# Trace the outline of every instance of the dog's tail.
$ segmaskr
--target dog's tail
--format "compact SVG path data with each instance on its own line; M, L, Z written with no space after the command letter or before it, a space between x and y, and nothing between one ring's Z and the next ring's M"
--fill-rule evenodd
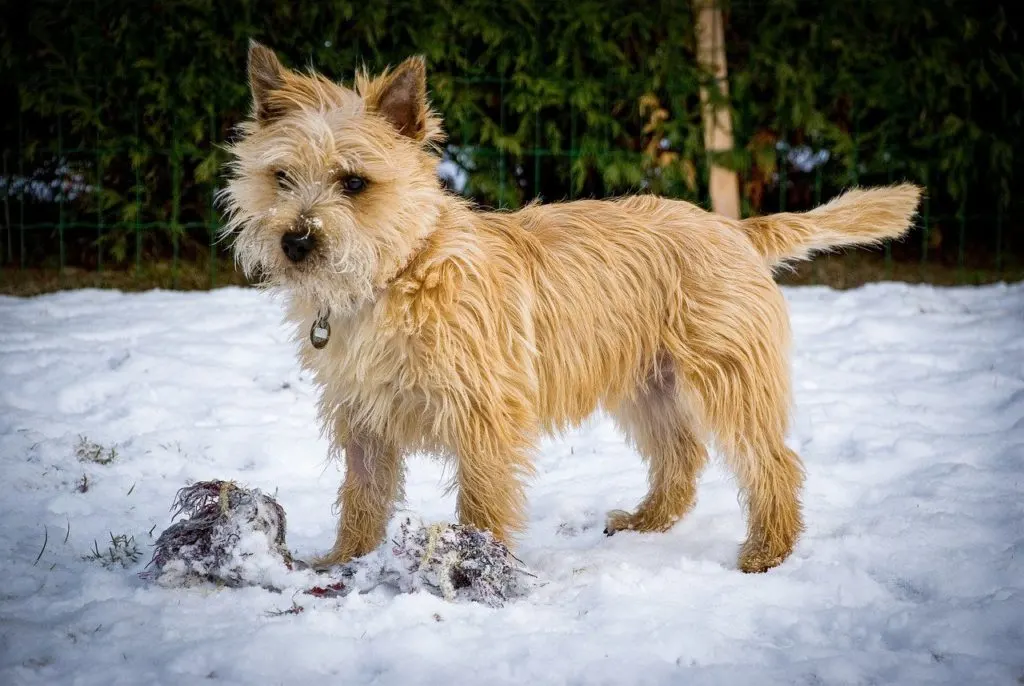
M922 189L916 185L905 183L893 186L851 190L824 205L804 213L781 213L742 220L741 226L757 249L773 266L790 261L808 259L813 253L849 246L878 244L887 239L900 237L909 230L921 197Z

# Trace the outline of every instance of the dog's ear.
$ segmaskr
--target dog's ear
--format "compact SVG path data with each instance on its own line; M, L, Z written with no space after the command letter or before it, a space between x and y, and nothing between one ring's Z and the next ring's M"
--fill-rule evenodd
M426 66L423 56L413 56L404 61L392 71L372 80L364 73L357 77L357 89L371 110L384 118L396 128L400 134L419 142L439 142L442 138L439 119L432 113L427 99L426 86Z
M248 77L253 100L253 117L261 124L267 123L282 114L279 110L270 106L270 93L281 88L284 84L286 69L281 63L273 51L250 38L248 54Z

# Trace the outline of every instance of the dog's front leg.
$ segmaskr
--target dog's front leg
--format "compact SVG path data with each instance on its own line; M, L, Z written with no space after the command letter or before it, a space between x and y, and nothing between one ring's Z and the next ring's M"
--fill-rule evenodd
M324 567L340 564L369 553L380 544L385 534L387 522L393 512L395 504L404 497L404 469L400 452L379 438L358 434L345 443L346 476L338 492L338 504L341 509L336 541L330 553L317 561L316 567Z
M511 546L511 537L525 528L525 490L523 478L533 472L529 459L530 444L525 440L521 432L497 419L474 416L465 421L456 450L458 491L457 508L459 522L492 532L496 538Z

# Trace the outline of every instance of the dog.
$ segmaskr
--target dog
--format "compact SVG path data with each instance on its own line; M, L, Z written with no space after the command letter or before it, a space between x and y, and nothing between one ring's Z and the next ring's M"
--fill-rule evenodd
M446 134L427 97L425 59L415 56L374 76L362 70L348 88L312 70L302 73L284 67L273 50L252 41L247 58L253 109L229 149L228 180L222 197L236 261L248 275L282 295L302 364L319 388L318 417L334 456L345 461L345 477L339 491L340 520L333 549L315 561L322 568L365 555L382 543L387 522L404 495L404 458L417 451L437 455L452 465L458 519L512 545L526 523L524 484L534 472L534 451L541 438L576 426L600 409L612 417L648 466L649 491L633 512L610 511L604 531L666 532L695 506L697 478L708 460L707 445L712 440L738 479L747 512L747 536L738 553L742 572L766 572L789 557L803 529L801 506L804 466L785 442L791 410L788 313L774 271L816 252L898 238L910 229L922 191L912 183L852 190L811 211L733 220L682 201L648 195L531 205L517 211L486 211L443 189L436 170Z

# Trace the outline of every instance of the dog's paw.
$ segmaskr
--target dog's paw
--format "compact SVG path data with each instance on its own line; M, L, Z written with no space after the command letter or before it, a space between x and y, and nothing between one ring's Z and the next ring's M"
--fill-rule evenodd
M635 512L629 512L622 510L613 510L607 513L605 535L610 536L619 531L630 530L640 532L665 532L671 529L679 519L679 517L666 515L663 511L642 507Z
M774 550L764 546L753 546L746 543L741 550L738 563L739 569L745 573L764 573L784 562L791 553L791 548L782 551Z
M332 551L323 556L317 556L307 561L309 568L318 573L323 573L344 565L354 559L354 555L346 552Z
M620 531L635 529L635 514L622 510L612 510L607 513L604 534L609 537Z

